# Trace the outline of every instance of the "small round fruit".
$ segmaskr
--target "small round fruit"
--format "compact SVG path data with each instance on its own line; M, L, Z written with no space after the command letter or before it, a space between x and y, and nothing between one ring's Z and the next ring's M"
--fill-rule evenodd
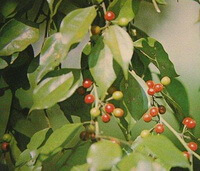
M92 26L91 29L92 34L95 35L96 35L100 34L101 30L102 29L98 26Z
M152 120L152 116L149 114L147 113L142 116L144 117L142 117L145 122L150 122Z
M112 95L113 99L116 100L121 100L123 97L123 93L120 91L115 91Z
M115 108L113 112L113 115L118 118L120 118L124 115L124 111L120 108Z
M107 11L104 17L106 19L104 20L110 21L115 19L115 14L111 11Z
M111 96L116 90L117 92L117 88L113 86L112 86L108 89L108 92Z
M100 115L100 111L99 108L95 108L95 107L91 109L90 112L91 116L96 117Z
M147 81L146 83L149 88L153 88L155 83L151 80Z
M157 116L159 112L159 109L156 107L152 107L150 110L150 115L153 117Z
M1 148L3 152L5 152L9 151L9 145L10 147L9 143L5 142L4 141L1 145Z
M90 79L84 79L83 83L83 87L86 88L90 88L93 83Z
M190 159L190 153L187 151L183 151L182 154L183 152L183 156L184 156L188 159Z
M164 132L164 125L162 124L158 124L156 125L154 131L155 129L155 132L160 134Z
M154 88L149 88L147 92L148 94L153 96L156 92L155 92Z
M154 89L156 93L159 92L161 92L163 89L163 85L159 83L154 85Z
M112 113L114 111L115 107L113 104L109 103L105 105L105 111L108 113Z
M95 126L90 124L91 125L87 125L86 128L86 132L91 133L95 133Z
M169 85L171 83L171 79L167 76L163 77L161 80L161 84L165 86Z
M95 98L92 94L89 94L85 96L84 100L86 104L90 104L94 102Z
M165 106L161 105L160 105L158 109L160 114L162 114L166 113L166 109Z
M110 115L109 114L106 114L102 115L102 120L105 124L106 123L110 121Z
M188 117L184 119L182 123L188 128L192 129L193 128L196 126L196 121L193 119L189 117Z
M10 134L4 134L2 139L3 139L4 142L8 142L9 143L11 141L12 137Z
M141 137L144 138L148 137L150 135L150 131L148 130L143 130L140 134Z
M86 93L86 89L82 86L81 86L77 88L76 92L80 95L84 95Z
M128 25L128 21L129 22L127 18L123 17L121 18L120 18L117 24L118 24L118 25L123 27Z
M89 139L89 135L86 131L82 131L79 136L82 141L87 141Z
M188 142L188 146L192 151L196 151L198 149L198 145L194 142L190 142L189 144Z

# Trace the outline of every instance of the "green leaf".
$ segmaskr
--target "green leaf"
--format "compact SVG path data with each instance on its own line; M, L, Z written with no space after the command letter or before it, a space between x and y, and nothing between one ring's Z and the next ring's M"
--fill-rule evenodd
M113 165L117 164L120 160L122 156L122 151L119 145L110 141L102 140L92 145L89 149L87 157L87 162L89 165L91 170L107 170L111 169Z
M32 137L28 145L27 144L27 149L32 150L38 149L40 147L47 137L46 136L52 132L50 129L51 128L46 128L42 130L35 133Z
M166 5L167 4L165 0L156 0L156 2L162 5Z
M142 38L138 40L135 42L134 43L135 48L139 49L139 51L149 59L159 70L163 78L163 76L167 76L171 78L173 78L178 76L174 68L174 66L172 62L170 60L167 53L165 51L162 46L159 42L152 38L148 37L149 38Z
M117 22L121 20L119 19L126 18L128 21L129 22L134 19L137 13L139 8L140 0L115 0L110 4L109 9L109 10L113 11L117 17L116 18L113 22Z
M185 117L189 115L189 101L188 96L186 90L184 86L180 81L176 79L172 79L170 84L169 85L165 87L171 98L182 108L183 114Z
M137 167L138 163L142 161L147 161L151 160L146 156L146 157L140 153L136 152L134 152L126 156L117 164L117 168L120 170L126 170L128 171L132 169Z
M66 44L70 43L71 45L80 41L85 35L87 33L90 26L96 16L96 11L94 6L91 7L80 9L75 10L68 14L63 20L60 27L60 31L63 37L63 42Z
M103 99L105 96L108 89L112 84L116 78L116 76L115 72L113 68L113 56L110 50L106 44L104 44L102 39L100 38L92 49L92 51L89 57L89 65L90 71L98 87L99 91L99 96Z
M116 25L114 25L109 27L105 30L104 35L104 40L105 44L109 47L112 53L114 58L118 64L122 67L123 72L126 79L128 78L128 72L129 64L131 60L133 53L133 43L130 37L126 31L120 27Z
M20 155L19 158L16 163L15 166L18 167L19 167L27 163L27 162L31 160L31 157L30 152L32 152L28 149L24 150Z
M141 152L142 153L147 153L147 155L154 156L156 157L155 161L159 163L168 170L169 170L173 167L177 167L190 168L190 166L188 160L183 156L182 152L175 147L175 146L169 139L162 135L157 135L153 136L153 135L144 139L142 143L136 148L136 150Z
M1 40L0 45L0 56L8 56L16 52L18 52L22 51L29 45L35 42L39 39L39 29L34 27L32 27L14 19L12 19L5 24L0 31L0 36Z
M58 8L62 1L63 0L47 0L47 2L48 2L51 13L51 17L53 17L56 13Z
M80 140L78 144L73 148L69 150L67 150L60 160L56 163L56 170L60 170L62 171L66 170L70 170L74 167L73 166L81 165L86 163L86 158L88 151L89 147L91 146L91 142L83 142ZM59 169L61 165L65 165L60 169ZM65 164L68 163L67 165Z
M89 170L89 166L86 162L86 164L75 166L70 170L72 171L88 171Z
M12 139L10 143L10 154L12 158L15 162L17 161L21 153L21 152L18 146L18 143L14 137L12 137Z
M12 14L15 10L18 4L19 3L15 0L9 0L1 2L0 7L0 11L1 13L5 18Z
M170 106L174 113L174 115L178 121L179 120L181 123L184 118L183 110L182 109L176 101L173 101L175 100L171 98L170 95L165 92L162 92L162 94L165 100L169 106Z
M65 116L63 112L60 108L60 106L56 104L57 105L55 105L52 107L47 109L46 111L50 125L51 125L51 127L54 131L59 128L68 123L69 123L69 122Z
M124 95L123 100L129 111L129 112L133 118L139 120L142 116L148 109L148 97L146 93L147 91L147 87L144 81L133 72L132 72L128 74L128 78L127 82L124 78L124 81L123 79L120 85L120 89L123 93Z
M6 90L4 95L0 97L0 112L1 110L0 119L0 137L2 137L6 130L6 128L10 114L10 110L12 99L12 94L10 90ZM2 78L0 78L0 88L6 87L7 86Z
M43 109L51 107L58 102L62 101L66 99L68 95L68 92L73 83L74 79L73 73L71 72L70 72L60 76L47 78L43 81L36 87L35 88L33 92L33 101L34 103L31 109L31 110L36 109Z
M48 72L53 70L54 68L60 64L60 63L64 58L67 55L70 45L63 44L63 38L61 34L60 33L56 33L51 36L47 38L42 49L40 57L40 65L36 71L35 70L34 74L36 77L35 79L33 76L32 80L34 80L37 82L39 82Z
M79 123L75 124L67 124L53 132L45 144L42 148L40 153L39 160L43 161L48 158L54 155L63 149L68 144L73 140L73 138L77 136L77 134L80 130L82 126L82 124L78 124Z
M4 59L0 58L0 69L3 69L8 66L8 64Z

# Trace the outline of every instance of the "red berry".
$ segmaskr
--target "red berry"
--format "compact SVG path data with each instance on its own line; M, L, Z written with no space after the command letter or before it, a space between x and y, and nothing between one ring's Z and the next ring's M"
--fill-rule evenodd
M110 115L109 114L106 114L102 115L102 120L105 124L106 123L110 121Z
M183 155L188 159L190 158L190 153L187 151L183 151Z
M159 109L159 113L162 114L163 114L167 111L166 110L165 106L161 105L160 105L158 109Z
M162 124L158 124L156 125L154 131L155 129L155 132L160 134L164 132L164 125Z
M154 86L154 82L151 80L147 81L146 83L149 88L153 88Z
M83 82L83 87L86 88L92 87L90 86L94 83L89 79L85 79Z
M1 145L1 147L2 151L7 152L9 149L9 143L5 142L4 141Z
M85 88L83 86L79 86L81 87L77 88L77 90L76 90L79 95L84 95L86 92Z
M147 92L149 95L154 95L156 93L154 89L155 88L149 88Z
M86 95L84 100L86 104L90 104L94 102L95 98L92 94L87 94L89 95Z
M106 19L104 20L110 21L115 19L115 14L111 11L107 11L104 17Z
M152 116L149 114L147 113L143 115L143 120L146 122L150 122L152 120Z
M189 144L188 142L188 146L192 151L196 151L198 149L198 145L194 142L190 142Z
M182 122L187 128L191 128L190 129L195 127L196 125L196 121L193 119L189 117L185 118Z
M105 105L105 111L108 113L112 113L115 108L115 106L113 104L109 103Z
M113 113L115 117L120 118L124 115L124 113L123 109L119 108L115 108L113 112Z
M150 115L153 117L157 116L159 111L157 107L152 107L150 110Z
M163 89L163 85L159 83L154 85L154 89L156 93L159 92L161 92Z

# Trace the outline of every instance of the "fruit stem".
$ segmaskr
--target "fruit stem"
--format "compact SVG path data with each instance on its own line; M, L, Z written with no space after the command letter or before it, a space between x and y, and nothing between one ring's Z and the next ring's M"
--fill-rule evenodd
M181 137L179 133L169 124L168 123L160 114L160 119L163 124L164 122L164 126L165 124L168 128L177 138L182 144L188 152L195 156L196 158L200 160L200 156L189 148L186 143Z
M95 84L93 84L93 88L95 97L95 108L98 108L99 103L99 99L97 89Z
M156 11L159 13L161 12L156 2L156 0L152 0L152 2Z
M99 137L100 136L99 133L100 135L99 130L99 125L97 119L95 122L95 131L96 137Z

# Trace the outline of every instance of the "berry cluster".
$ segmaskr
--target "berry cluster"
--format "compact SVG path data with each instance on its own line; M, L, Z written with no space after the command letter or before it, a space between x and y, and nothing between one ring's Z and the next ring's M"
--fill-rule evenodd
M10 144L12 137L10 134L4 134L2 138L3 141L1 145L1 150L4 152L8 152L9 150Z

